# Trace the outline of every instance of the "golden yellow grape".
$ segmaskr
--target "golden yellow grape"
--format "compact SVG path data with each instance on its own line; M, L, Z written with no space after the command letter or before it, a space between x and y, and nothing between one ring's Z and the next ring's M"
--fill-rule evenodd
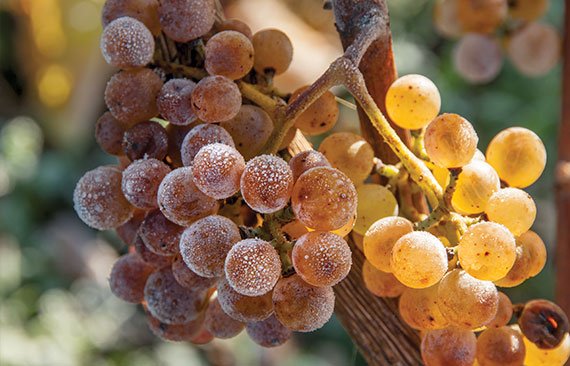
M413 232L413 224L408 220L402 217L390 216L379 220L372 224L364 236L363 243L363 251L368 261L377 268L384 272L392 272L390 265L391 252L395 242L404 235Z
M395 197L389 189L378 184L363 184L357 187L358 203L357 207L356 220L353 230L362 235L364 235L372 224L378 220L385 217L398 215L398 204Z
M383 297L387 297L391 298L400 296L406 288L402 283L398 281L392 273L387 273L379 270L373 266L370 262L366 260L363 265L362 274L364 283L367 289L376 296Z
M530 261L528 267L530 277L533 277L537 275L541 272L545 265L547 260L547 250L545 245L541 238L540 238L534 231L530 230L516 238L517 245L523 247L525 251L529 252Z
M338 169L348 176L356 186L366 179L372 171L373 165L374 152L370 144L363 138L355 134L346 132L332 134L323 140L319 148L319 152L321 152L333 167Z
M446 113L437 117L427 126L424 139L426 151L430 159L437 165L448 168L454 168L461 167L469 163L473 157L477 149L478 137L472 125L464 118L456 114L450 113Z
M565 337L558 347L551 349L541 349L531 342L525 337L522 337L526 348L525 365L532 366L563 366L570 357L570 337L568 333L566 333Z
M487 204L485 211L490 221L496 222L505 226L516 236L520 235L529 230L534 222L536 217L536 206L531 196L523 190L508 187L495 192L490 198Z
M463 167L457 182L455 191L452 197L452 204L455 209L462 213L471 214L475 214L483 212L491 195L500 188L500 182L499 177L493 168L488 164L482 161L474 160Z
M401 318L411 327L420 330L425 330L442 329L446 327L448 323L439 310L438 301L438 284L424 289L415 289L407 288L402 294L399 300L399 310Z

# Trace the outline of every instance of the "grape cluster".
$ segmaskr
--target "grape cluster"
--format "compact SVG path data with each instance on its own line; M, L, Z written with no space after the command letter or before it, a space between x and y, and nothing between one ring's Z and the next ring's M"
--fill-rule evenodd
M459 39L454 50L453 61L457 72L466 80L475 84L487 83L496 78L502 68L504 57L508 58L519 72L527 76L536 77L546 74L557 64L561 54L561 38L556 28L539 20L549 8L549 0L437 0L434 9L434 25L438 32L446 38Z

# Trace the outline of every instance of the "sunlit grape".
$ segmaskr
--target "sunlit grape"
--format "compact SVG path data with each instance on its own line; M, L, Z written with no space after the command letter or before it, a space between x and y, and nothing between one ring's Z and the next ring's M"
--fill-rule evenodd
M399 211L398 204L395 197L389 189L378 184L363 184L357 187L358 203L356 215L356 222L353 230L362 235L364 235L373 223L383 218L390 216L397 216Z
M234 148L224 144L217 143L204 146L198 153L193 160L192 171L193 179L198 189L208 196L217 199L224 199L229 197L236 193L240 188L240 179L245 167L245 162L243 156Z
M447 327L447 321L440 311L438 304L438 284L422 289L413 289L409 288L404 291L400 297L398 305L400 314L403 320L411 327L419 330L426 329L430 330L437 329L441 329Z
M496 328L504 326L508 324L512 317L513 313L513 305L509 297L502 292L498 292L499 297L499 301L496 315L490 322L486 324L486 328Z
M266 29L254 33L252 41L255 53L254 64L255 70L260 73L277 74L281 74L287 70L292 60L293 54L293 47L289 38L286 34L276 29Z
M544 243L540 237L533 231L530 230L516 238L517 245L522 247L525 251L529 253L530 261L528 265L529 276L533 277L539 274L545 266L547 258L547 252L546 247Z
M250 39L241 33L230 30L220 32L211 37L206 44L205 49L205 68L210 75L221 75L233 80L239 79L248 74L253 66L254 58L254 49Z
M476 214L484 211L488 201L492 194L500 189L500 181L496 171L488 164L479 160L474 160L463 167L458 179L455 190L452 197L452 204L455 209L463 213L472 214Z
M214 75L203 78L196 86L192 92L191 96L192 102L192 108L194 112L202 121L212 123L226 121L233 118L239 112L242 100L240 91L235 83L231 80L223 76Z
M490 221L496 222L504 225L516 236L520 235L529 230L535 220L536 214L536 206L532 198L528 193L516 188L504 188L494 193L490 198L487 204L485 211Z
M339 115L339 109L337 104L335 95L331 91L327 91L317 99L302 113L295 119L295 126L308 135L318 135L323 133L332 129L336 123ZM304 86L294 91L289 100L290 104L299 97L304 91L308 89L308 86Z
M341 132L332 134L322 141L319 147L319 151L323 154L333 167L338 169L348 176L354 183L358 184L365 180L371 172L373 165L374 152L370 144L363 138L355 134L348 132Z
M540 366L562 366L567 362L570 357L570 335L566 333L565 337L558 347L551 349L541 349L524 337L523 339L526 349L526 353L524 361L525 365Z
M413 226L411 222L403 217L391 216L379 220L372 224L365 234L363 242L363 251L368 261L378 269L385 272L392 272L390 265L390 260L393 246L402 236L413 231Z
M362 274L363 280L366 287L373 294L380 297L397 297L401 295L406 288L401 282L399 282L393 274L381 271L376 268L367 260L363 264Z
M452 327L444 329L427 331L423 339L421 345L421 352L422 358L426 366L472 366L475 360L476 354L476 336L472 331Z
M156 159L141 159L133 162L122 172L122 190L125 197L133 206L145 209L158 208L157 197L158 188L162 180L171 170L166 164Z
M331 165L323 154L317 151L313 150L308 150L299 153L292 157L289 163L291 169L293 174L294 181L296 181L299 176L306 171L312 168L320 166L326 166L330 167Z
M155 45L153 36L147 27L141 22L136 19L126 16L114 20L105 27L101 36L100 46L105 61L112 66L125 69L144 66L151 62L154 52Z
M523 341L522 336L519 332L509 327L504 326L499 328L491 328L486 330L480 334L477 340L477 360L480 366L514 366L523 365L525 357L525 345Z
M424 139L426 151L429 157L435 164L448 168L454 168L461 167L470 162L474 155L477 147L478 137L472 125L464 118L456 114L446 113L437 117L427 126Z
M218 125L208 124L201 124L193 128L187 133L182 142L180 149L181 159L184 166L191 166L196 155L201 148L209 144L218 143L225 144L234 148L234 142L228 131Z

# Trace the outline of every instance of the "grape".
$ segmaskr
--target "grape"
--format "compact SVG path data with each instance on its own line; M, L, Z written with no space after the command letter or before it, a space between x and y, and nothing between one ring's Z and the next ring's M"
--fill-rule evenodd
M243 295L235 291L229 284L225 278L222 278L218 283L218 300L224 312L233 318L241 322L256 322L264 320L271 316L273 313L273 308L272 293L271 291L263 295L251 297Z
M463 30L457 16L457 4L458 0L437 0L434 5L433 22L437 32L446 38L459 38L462 34Z
M158 75L151 70L146 68L138 68L140 69L126 70L122 71L113 75L107 84L104 96L105 102L109 110L114 117L120 121L128 125L132 125L138 122L144 121L156 116L158 112L156 103L156 99L162 87L162 81Z
M126 244L130 246L134 245L136 238L137 238L139 229L148 211L135 209L132 218L120 226L118 226L115 230L120 239Z
M181 159L184 166L191 166L196 155L200 150L203 147L209 144L220 143L233 147L235 146L232 138L228 132L223 128L217 125L207 124L201 124L191 129L186 135L181 146Z
M177 255L173 261L171 269L175 279L180 285L193 291L206 290L214 286L216 282L216 278L208 278L200 276L187 267L180 255Z
M324 231L333 230L340 228L350 221L356 209L357 203L357 194L353 184L347 176L337 169L326 167L315 167L302 174L297 180L294 186L292 196L292 208L298 220L307 226L316 230Z
M276 29L267 29L256 32L253 36L252 41L255 54L254 63L254 67L257 72L263 74L273 74L278 75L284 73L288 68L292 60L293 54L293 47L290 40L286 34Z
M213 0L160 0L160 4L158 12L160 19L160 24L164 33L173 40L179 42L184 43L200 37L204 35L211 29L214 24L215 18L215 4Z
M149 121L145 121L137 124L125 132L123 139L123 148L126 155L132 161L140 159L152 158L160 160L164 159L168 151L168 136L165 129L158 123Z
M487 161L497 172L500 178L512 187L523 188L529 186L539 178L545 168L547 155L544 145L538 136L533 132L527 129L519 127L513 127L502 131L493 138L487 149L486 155Z
M336 284L346 277L350 270L352 262L351 251L347 243L338 235L328 232L310 232L300 237L293 248L291 257L296 273L306 282L316 287L332 286Z
M236 84L231 80L223 76L214 75L203 78L196 86L192 92L191 96L192 102L192 108L197 117L206 122L220 122L229 120L236 116L240 109L242 100L241 94Z
M470 33L462 37L456 46L453 55L453 61L456 71L466 80L474 84L483 84L491 81L496 78L502 69L503 61L503 54L499 42L490 36Z
M132 216L135 208L127 201L122 192L121 187L121 172L117 167L109 166L102 166L90 171L86 172L78 182L75 188L73 198L75 210L80 219L90 227L101 230L105 230L117 227L127 222Z
M137 236L133 245L135 250L141 257L144 261L152 266L156 269L161 269L165 267L170 267L174 259L174 256L168 256L160 255L156 254L149 250L143 241L140 236Z
M151 62L154 54L155 44L153 36L147 27L142 22L130 17L126 16L114 20L105 27L101 36L100 46L104 59L109 65L120 68L125 69L140 67L144 66Z
M458 257L462 267L472 276L481 280L495 281L504 277L514 265L516 257L516 244L515 239L511 233L502 225L491 222L482 222L477 224L470 226L460 239L458 247Z
M485 155L478 149L476 149L475 153L472 159L472 161L475 160L477 160L485 162L486 160Z
M529 253L530 261L528 265L529 276L533 277L539 274L545 266L547 258L547 252L546 247L544 243L540 237L533 231L530 230L516 238L517 245L522 247L524 251Z
M292 240L296 240L298 239L305 234L311 231L302 223L298 220L294 220L282 226L281 230Z
M248 161L241 177L241 193L246 203L254 210L261 213L273 213L283 208L287 205L293 189L293 174L288 164L282 159L276 156L268 155L260 155Z
M347 132L343 132L333 134L324 139L320 145L319 150L326 158L334 168L338 169L348 176L352 181L358 184L365 180L370 174L374 164L373 160L374 156L374 152L370 144L361 137L355 134Z
M358 203L356 217L356 222L353 230L359 234L364 235L373 223L383 218L391 216L397 216L399 211L398 204L395 197L389 189L378 184L363 184L357 187Z
M340 236L341 237L346 237L353 229L355 225L356 221L356 212L347 223L341 227L337 229L330 231L333 233ZM312 229L306 228L310 231L315 231Z
M137 19L141 22L151 31L153 35L160 35L160 25L158 15L158 0L107 0L104 5L102 11L102 21L103 27L106 27L109 23L118 18L126 16Z
M235 31L239 32L244 35L251 40L253 36L252 32L249 26L245 23L237 19L224 19L218 24L216 24L216 28L219 32L226 31Z
M193 161L192 169L193 179L198 189L208 196L217 199L226 199L240 190L240 179L245 167L245 162L243 156L234 148L224 144L217 143L207 145L200 149Z
M254 50L250 39L241 33L231 30L219 32L209 39L205 47L205 68L210 75L221 75L233 80L240 79L249 73L253 66L254 58Z
M444 329L447 325L447 321L439 309L438 302L438 284L430 287L422 289L406 289L402 294L399 300L399 311L402 318L408 325L415 329L422 330Z
M463 270L459 269L455 269L444 276L439 285L438 294L438 303L441 313L448 321L452 325L463 328L474 329L486 324L493 320L497 312L499 300L498 292L495 286L492 282L479 280L473 277Z
M263 321L247 323L246 330L250 338L256 343L264 347L276 347L285 343L292 335L291 330L280 323L276 316L273 315Z
M295 126L301 130L305 135L319 135L332 129L338 120L339 110L335 96L331 91L327 91L317 99L302 113L295 119ZM294 91L289 100L289 104L296 100L301 94L309 88L309 86L304 86Z
M474 155L477 148L478 137L472 125L464 118L456 114L446 113L435 118L427 127L424 138L426 151L430 159L437 165L448 168L454 168L461 167L470 162Z
M143 209L150 209L158 207L157 200L157 193L159 185L165 176L171 171L169 167L158 159L143 159L137 160L130 164L122 173L122 190L125 197L133 206Z
M300 175L311 168L323 166L330 167L330 164L323 154L317 151L313 150L309 150L298 153L290 159L289 164L292 171L294 181L296 181Z
M533 21L542 17L546 12L549 6L549 0L517 0L513 1L509 1L509 13L512 18L529 22Z
M179 324L169 324L161 322L160 320L154 317L147 311L146 317L148 326L155 335L164 340L179 342L185 341L189 341L198 335L201 329L204 320L202 316L188 322Z
M122 148L123 135L125 131L125 126L120 122L114 118L110 112L105 112L98 120L95 126L95 138L102 150L111 155L120 156L124 155L123 146Z
M498 292L499 298L498 307L497 312L494 318L488 323L486 325L487 328L498 328L507 325L512 317L513 313L513 306L511 300L502 292Z
M462 26L463 30L471 32L489 34L494 32L497 28L501 26L506 19L508 10L507 0L458 0L458 18Z
M164 216L160 210L156 209L148 214L140 226L139 233L141 239L150 251L158 255L168 256L176 254L178 251L178 245L184 228L170 221Z
M300 276L295 275L286 278L282 278L277 284L273 292L273 299L275 314L281 323L288 328L294 331L305 332L311 332L320 328L329 320L333 313L335 297L332 287L316 287L304 282Z
M529 265L531 260L530 253L526 251L521 247L516 247L516 258L514 263L512 267L509 271L504 277L500 279L495 281L495 284L500 287L514 287L522 284L525 280L529 278Z
M376 268L367 260L363 264L362 274L363 280L366 287L373 294L380 297L397 297L401 295L406 288L402 283L397 280L393 274L381 271Z
M550 25L533 22L516 31L511 38L507 48L507 53L516 68L522 73L528 76L535 77L547 74L558 62L561 56L561 40L556 28Z
M210 301L205 313L204 326L214 337L222 339L228 339L236 336L245 328L245 324L234 319L226 314L221 307L217 298Z
M202 327L197 335L190 340L190 344L191 343L195 345L203 345L208 343L212 341L215 337L208 331L203 327Z
M490 221L496 222L505 225L516 237L529 230L533 223L536 217L536 206L531 196L522 190L515 188L504 188L494 193L489 200L485 211Z
M438 115L441 105L441 99L439 91L433 82L429 79L421 75L411 74L400 77L392 83L387 92L385 101L387 112L392 121L399 126L406 129L419 129L425 126Z
M114 295L127 302L134 303L139 303L143 301L145 284L148 278L155 269L143 261L139 255L135 253L131 253L121 256L115 263L112 269L109 280L110 288Z
M392 249L390 264L393 273L400 282L409 287L414 288L427 288L437 283L447 271L448 265L447 252L441 241L436 237L429 233L425 232L411 232L403 236L397 240Z
M471 366L475 362L477 341L475 335L472 331L452 327L444 329L427 331L423 339L421 345L421 352L422 358L426 366Z
M163 323L172 324L186 323L197 318L205 300L204 291L200 290L194 290L183 287L177 282L170 268L166 267L152 274L147 280L144 291L144 297L149 311L152 315Z
M486 330L480 334L477 340L477 360L480 366L516 366L523 365L525 354L525 346L522 337L518 331L514 330L509 327L504 326L499 328L492 328Z
M569 330L569 322L567 317L563 310L555 304L549 301L543 299L530 301L524 306L522 313L519 317L518 324L522 332L527 339L542 349L552 349L558 347L565 337Z
M190 124L191 125L181 126L175 125L171 123L168 124L165 129L167 133L168 137L168 147L167 160L173 168L177 168L183 166L181 154L182 143L187 134L197 125L198 121L195 122Z
M181 78L177 79L171 79L163 85L157 99L157 107L160 114L173 125L187 125L195 121L196 117L191 107L191 95L196 85L192 80Z
M235 142L235 146L239 152L243 155L247 161L259 154L267 142L273 131L273 123L269 115L262 109L256 106L250 105L242 105L239 110L236 116L229 120L221 123L220 126L227 130Z
M214 213L218 210L218 202L199 191L193 182L191 168L187 167L183 167L174 170L163 179L158 191L158 201L160 209L166 218L175 223L182 226L188 226L196 220Z
M227 255L232 246L240 240L240 233L238 227L229 219L225 217L216 215L211 215L194 222L191 226L184 231L180 240L180 252L184 261L189 268L201 276L208 277L221 277L224 273L224 263Z
M570 357L570 337L567 332L563 340L558 347L551 349L542 349L538 347L533 343L523 336L523 340L526 348L526 353L524 361L525 365L540 366L564 366Z
M404 235L413 231L413 226L410 221L401 217L394 216L381 219L372 224L364 236L363 247L363 251L368 261L377 268L384 272L392 272L390 265L390 260L392 249L397 240Z
M463 167L457 181L455 191L452 197L452 205L457 211L468 214L476 214L484 211L488 201L492 194L500 189L500 179L495 170L488 164L482 161L474 160Z

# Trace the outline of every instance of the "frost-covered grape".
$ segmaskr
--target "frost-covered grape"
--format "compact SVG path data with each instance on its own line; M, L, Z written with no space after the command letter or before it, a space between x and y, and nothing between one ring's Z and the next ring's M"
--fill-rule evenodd
M335 125L338 119L339 113L339 109L337 104L335 95L331 91L327 91L317 99L302 113L295 119L295 126L301 130L305 135L319 135L332 129ZM289 101L290 104L295 100L305 91L310 87L308 86L304 86L294 91Z
M260 296L272 290L281 275L281 263L277 252L270 243L259 239L245 239L235 244L229 251L225 261L225 272L228 282L235 291L247 296Z
M165 129L158 123L149 121L145 121L135 125L126 131L123 138L123 149L128 158L132 160L132 161L140 159L152 158L160 160L164 159L168 151L168 136Z
M448 168L454 168L461 167L470 162L474 155L477 148L478 137L471 123L462 117L456 114L446 113L437 117L427 126L424 139L426 152L432 161L437 165Z
M542 17L547 10L550 4L550 0L517 0L515 1L509 1L509 14L512 18L521 20L529 22L533 21Z
M516 238L517 245L523 248L523 250L529 253L530 261L528 265L529 276L533 277L539 274L545 266L547 258L547 252L546 247L544 243L540 237L533 231L530 230Z
M472 214L480 213L484 211L488 201L492 194L500 189L500 179L495 170L488 164L479 160L474 160L463 167L459 175L454 193L452 197L452 204L455 209L463 213Z
M191 168L189 167L183 167L174 170L163 179L158 191L158 201L160 209L165 216L171 221L182 226L188 226L195 221L216 212L218 208L218 204L216 200L207 196L200 192L193 182Z
M251 322L247 324L246 329L248 335L254 342L263 347L276 347L285 343L292 335L292 331L288 328L281 324L275 315L273 315L263 321L255 322Z
M192 270L201 276L208 277L219 277L223 276L225 259L231 247L241 239L238 227L229 219L225 217L216 215L210 215L195 222L183 232L180 242L180 252L184 261L188 266Z
M363 263L362 275L364 283L367 289L375 295L381 297L397 297L401 295L406 288L401 282L399 282L393 274L381 271L376 268L367 260Z
M221 307L217 297L209 303L205 313L204 326L211 334L220 339L228 339L236 336L245 328L245 324L234 319L225 313Z
M256 32L253 36L252 41L255 53L254 62L254 67L257 72L264 74L278 75L284 73L288 68L292 60L293 54L293 47L289 38L286 34L279 30L275 29L267 29Z
M436 237L430 233L417 231L406 234L397 240L393 247L390 262L390 267L397 279L405 285L412 288L424 288L429 287L439 282L447 270L448 266L447 252L442 242Z
M292 171L294 181L296 181L300 175L311 168L323 166L330 167L330 164L323 154L317 151L313 150L309 150L298 153L290 159L289 164Z
M105 61L112 66L124 69L140 67L144 66L151 62L154 52L155 44L153 36L147 27L141 22L131 17L126 16L114 20L105 27L101 36L100 47Z
M143 301L145 283L155 268L148 264L136 253L131 253L121 256L115 263L112 269L109 279L110 288L114 295L127 302L134 303L139 303Z
M541 76L547 74L558 62L561 56L561 40L557 30L553 25L531 22L515 32L510 39L507 50L507 53L514 65L521 73L533 77Z
M404 291L400 297L399 302L399 311L402 318L408 325L415 329L422 330L426 330L443 329L449 324L443 315L442 315L438 305L438 284L422 289L413 289L409 288Z
M121 181L122 173L117 167L111 166L102 166L90 171L86 172L78 182L75 188L73 198L75 210L81 220L89 226L101 230L105 230L118 227L128 221L133 216L134 208L125 198L121 189Z
M352 253L347 243L338 235L328 232L320 232L316 231L305 234L298 239L292 251L292 262L297 274L306 282L314 286L320 287L327 286L333 286L339 282L347 276L350 270L352 262Z
M192 108L194 112L202 121L212 123L226 121L236 116L240 109L242 101L241 94L236 84L231 80L223 76L214 75L203 78L196 86L192 92L191 96L192 100Z
M95 138L102 150L111 155L120 156L124 155L122 143L125 130L125 126L121 122L114 118L110 112L105 112L98 120L95 126Z
M204 35L211 29L214 24L215 18L215 2L212 0L160 0L160 4L158 12L162 29L167 36L175 41L184 43L200 37Z
M502 292L498 292L499 298L497 312L494 318L488 323L486 325L487 328L498 328L507 325L511 319L513 314L513 305L509 297Z
M208 40L205 47L205 68L210 75L221 75L233 80L240 79L249 73L253 66L254 58L254 49L251 40L242 33L232 30L218 32Z
M245 167L245 161L242 155L234 148L225 144L217 143L203 146L193 160L192 168L193 180L199 190L208 196L217 199L226 199L240 190L240 179Z
M135 210L131 219L115 229L116 232L120 239L126 244L130 246L134 245L137 238L139 229L147 214L147 210Z
M536 206L531 196L527 193L520 189L507 187L496 192L491 196L487 204L485 211L490 221L499 223L507 227L515 236L519 236L529 230L533 223L536 217Z
M356 215L356 222L353 230L359 234L364 235L373 223L374 223L380 219L391 216L397 216L399 211L398 202L390 190L382 185L376 184L362 184L357 187L358 203Z
M558 347L551 349L542 349L530 341L525 336L523 339L526 348L525 365L540 366L564 366L570 357L570 335L566 333L565 337Z
M241 193L246 203L254 210L261 213L273 213L283 208L287 205L293 189L293 174L288 164L282 159L276 156L268 155L260 155L248 161L241 177Z
M427 331L423 339L421 345L421 352L422 358L426 366L472 366L475 360L477 340L475 335L472 331L452 327L444 329Z
M355 134L347 132L333 133L321 142L319 150L326 158L334 168L338 169L348 176L352 181L358 184L365 180L371 172L373 165L374 152L371 145L363 138Z
M214 286L216 282L216 278L208 278L200 276L187 267L180 255L177 255L173 261L171 269L174 276L177 282L184 287L185 287L194 291L202 290L206 290Z
M498 328L491 328L486 330L480 334L477 340L477 360L479 365L484 366L516 366L523 365L525 356L525 346L521 335L518 331L506 326Z
M502 68L503 62L503 54L500 44L495 38L485 35L471 33L462 37L456 46L453 55L453 61L456 71L465 79L471 83L476 84L483 84L491 81L496 78Z
M196 117L191 107L191 95L196 85L192 80L180 78L170 80L164 84L157 98L157 105L159 113L167 120L174 125L187 125L195 121Z
M220 126L227 130L235 143L236 148L243 156L247 161L259 154L273 132L274 127L270 116L262 109L253 105L242 105L236 115L231 119L220 124Z
M147 311L146 318L147 316L147 324L154 335L164 340L177 342L190 341L199 334L205 317L201 316L188 322L179 324L171 324L165 323L154 317Z
M494 32L497 28L503 24L507 17L508 8L508 4L507 0L458 0L458 17L463 29L463 30L471 32L489 34Z
M273 308L272 291L260 296L256 296L252 297L240 294L231 287L225 278L222 278L218 283L217 291L218 293L218 300L224 312L233 318L241 322L256 322L264 320L273 314L274 306Z
M160 210L157 209L150 212L146 217L142 223L139 230L139 234L142 240L148 249L157 255L170 256L176 254L178 251L178 244L184 228L170 221L164 216Z
M196 155L200 150L203 147L209 144L220 143L233 147L235 147L232 137L225 129L217 125L209 124L201 124L193 128L187 133L182 142L180 151L182 163L186 166L191 166Z
M174 259L174 256L170 256L160 255L156 254L149 250L139 235L137 237L133 245L135 250L141 257L145 262L151 265L156 269L161 269L165 267L170 267Z
M384 272L392 272L390 265L390 261L392 249L397 240L404 235L413 232L413 224L408 220L402 217L393 216L383 218L372 224L365 234L363 241L363 251L368 261L377 268Z
M303 281L299 275L294 275L289 277L281 279L277 284L273 292L273 299L275 314L278 320L288 328L294 331L305 332L311 332L320 328L329 320L333 313L335 297L332 287L315 287Z
M137 160L130 164L122 173L122 191L128 201L135 207L145 209L150 209L158 207L157 198L158 187L163 179L171 170L166 164L159 160L150 158L152 159L143 159Z
M459 269L455 269L444 276L439 285L438 294L438 304L441 312L451 325L463 328L474 329L489 323L495 316L497 312L499 299L498 292L495 286L492 282L479 280L473 277L463 270Z
M292 208L298 220L312 229L324 231L339 229L350 221L353 217L357 204L357 194L353 184L349 178L339 170L328 167L315 167L302 174L297 180L294 186L292 196Z
M236 31L241 33L251 40L253 35L252 31L248 25L242 21L234 18L230 19L226 19L222 20L219 24L216 24L216 30L220 32L225 31Z
M153 35L158 35L160 32L160 25L158 15L158 0L106 0L102 10L102 23L104 28L115 19L126 16L137 19L141 22L151 31Z

